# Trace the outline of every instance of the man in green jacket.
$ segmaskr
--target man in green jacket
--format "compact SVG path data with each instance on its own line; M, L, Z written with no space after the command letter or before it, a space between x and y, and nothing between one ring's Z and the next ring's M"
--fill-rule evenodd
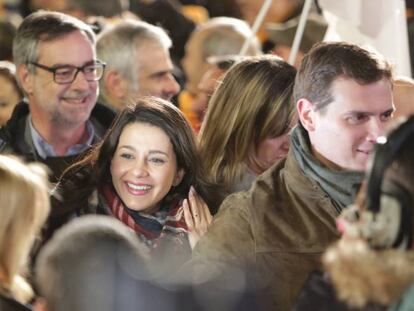
M258 178L249 191L235 194L225 200L207 233L199 242L194 251L192 263L193 276L197 282L213 281L220 287L244 291L253 287L264 310L290 310L302 285L310 272L319 266L320 256L329 244L339 237L334 220L343 208L353 202L353 194L360 184L370 155L377 140L383 133L395 110L392 97L392 75L389 65L377 56L355 45L344 43L320 43L312 48L303 60L295 81L294 96L300 123L291 133L291 149L285 161L272 167Z

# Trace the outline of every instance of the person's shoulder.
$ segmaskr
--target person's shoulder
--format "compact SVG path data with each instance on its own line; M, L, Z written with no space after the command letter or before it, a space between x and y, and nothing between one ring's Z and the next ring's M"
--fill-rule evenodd
M61 176L52 193L52 204L55 208L51 211L58 211L59 214L70 215L87 214L96 213L97 207L99 203L96 187L90 179L91 175L91 169L86 166L72 168L67 171Z
M74 165L69 169L65 171L60 178L58 184L59 188L66 190L70 188L70 191L74 191L75 189L80 190L86 186L84 185L91 185L93 184L91 180L92 174L92 168L90 164L86 164L84 165Z
M0 153L3 154L16 154L17 152L16 148L14 148L13 143L13 142L17 142L23 139L23 134L19 131L11 131L11 129L6 125L0 128Z
M9 144L3 128L0 128L0 153L3 153L7 151Z
M253 203L259 197L264 199L272 197L275 191L275 185L279 184L279 171L284 168L282 162L280 165L276 165L272 167L256 178L256 179L248 190L244 190L239 192L235 192L227 196L220 207L220 209L248 209Z
M30 114L28 104L25 102L21 102L16 105L12 113L11 118L7 122L7 123L0 128L0 151L1 153L14 151L11 146L21 142L24 138L25 125L27 117Z
M276 187L280 184L281 179L281 175L285 168L286 160L287 159L284 159L279 162L275 164L268 169L260 175L257 177L250 190L254 191L258 191L264 189L262 188L268 189L272 189Z
M219 211L223 210L236 209L236 210L241 209L247 207L244 203L248 201L249 196L249 192L247 191L239 191L241 192L236 192L229 195L225 198L220 207Z
M116 116L117 112L116 110L108 105L106 105L103 103L97 102L94 107L91 114L93 116L98 116L101 114L102 114L108 117L112 117L112 118Z
M94 126L96 130L104 132L110 127L117 114L117 112L112 108L106 105L97 102L91 113L90 120Z

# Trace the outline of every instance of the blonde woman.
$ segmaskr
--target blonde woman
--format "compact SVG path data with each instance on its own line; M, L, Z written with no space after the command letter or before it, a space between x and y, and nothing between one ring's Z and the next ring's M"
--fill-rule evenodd
M289 139L288 134L296 119L294 106L291 100L292 89L296 73L295 68L276 56L267 55L265 56L249 57L235 64L227 73L211 98L199 136L199 145L202 159L210 180L215 183L221 184L226 192L230 193L248 189L256 177L272 165L285 157L289 148Z
M27 165L15 157L0 155L0 270L0 310L26 310L24 305L33 298L33 292L30 286L20 274L24 268L35 237L44 223L49 212L49 199L47 177L46 171L40 166L36 164Z

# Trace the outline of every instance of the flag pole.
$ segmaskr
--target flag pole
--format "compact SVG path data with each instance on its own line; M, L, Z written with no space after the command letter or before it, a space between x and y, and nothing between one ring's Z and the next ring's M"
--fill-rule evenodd
M250 44L260 27L269 9L272 2L272 0L265 0L253 24L252 29L252 35L250 36L245 40L243 45L239 53L239 56L244 56L246 53Z
M304 6L301 15L296 32L289 57L288 59L288 63L292 65L295 63L296 58L299 48L303 35L304 30L306 25L307 18L308 18L311 7L311 5L313 0L305 0Z

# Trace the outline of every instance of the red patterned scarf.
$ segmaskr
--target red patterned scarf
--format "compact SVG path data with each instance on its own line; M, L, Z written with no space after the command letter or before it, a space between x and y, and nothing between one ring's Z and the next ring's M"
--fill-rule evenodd
M184 239L187 240L187 227L184 218L183 208L176 202L169 204L169 206L162 206L159 211L153 214L147 214L129 210L123 204L112 185L105 185L99 189L99 193L100 201L104 204L104 208L113 216L135 231L144 242L149 246L155 248L158 244L158 242L164 235L175 236L182 244Z

